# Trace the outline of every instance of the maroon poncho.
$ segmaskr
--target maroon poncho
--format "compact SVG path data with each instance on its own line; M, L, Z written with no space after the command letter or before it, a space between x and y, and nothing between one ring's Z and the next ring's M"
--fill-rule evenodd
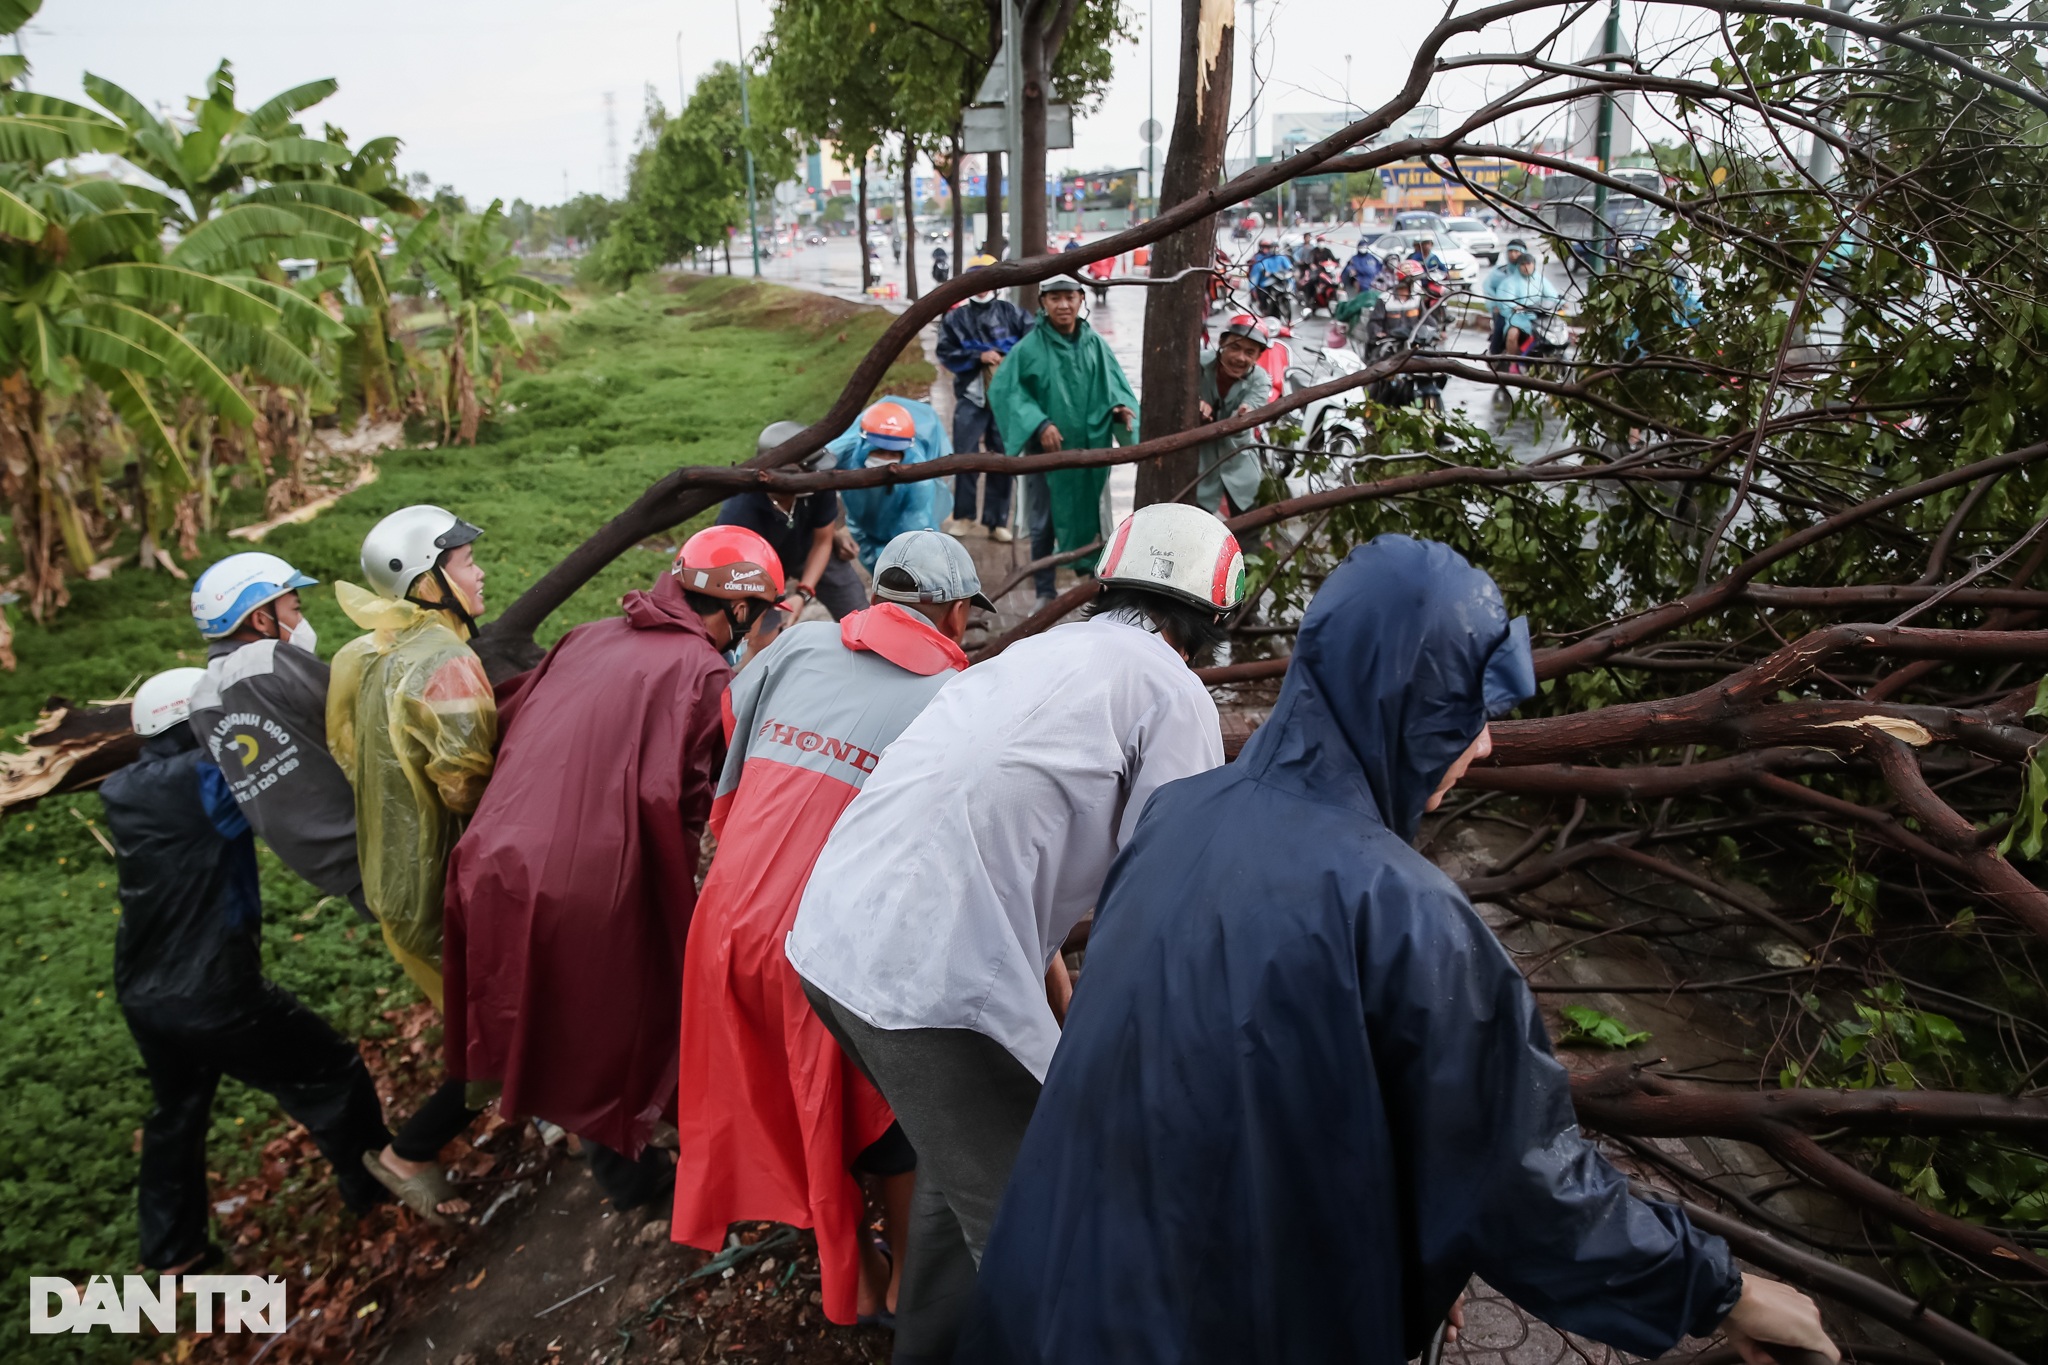
M724 750L720 699L732 674L673 579L665 574L652 591L627 594L624 615L573 629L500 702L501 746L491 783L449 861L444 932L447 1055L452 1072L471 1081L502 1081L501 1110L510 1115L535 1115L631 1157L642 1151L654 1123L672 1108L678 1076L677 1035L685 939L693 911L700 844Z

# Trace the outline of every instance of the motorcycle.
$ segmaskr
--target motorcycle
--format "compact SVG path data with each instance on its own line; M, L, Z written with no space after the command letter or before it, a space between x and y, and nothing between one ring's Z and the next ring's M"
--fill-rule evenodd
M1510 372L1523 372L1526 368L1520 361L1525 360L1543 360L1563 355L1569 343L1570 335L1557 303L1547 303L1530 309L1530 328L1514 360L1509 365Z
M1297 413L1304 432L1298 452L1327 456L1333 463L1352 459L1362 450L1367 434L1365 425L1347 411L1354 394L1338 393L1315 400ZM1284 392L1290 395L1360 371L1366 362L1343 344L1341 326L1332 330L1329 344L1321 348L1301 346L1306 359L1301 363L1288 363L1284 371ZM1300 457L1295 451L1274 451L1277 475L1284 480L1295 473Z
M1320 309L1326 312L1338 301L1342 294L1340 271L1335 263L1326 261L1318 264L1307 274L1303 302L1306 313L1311 314Z
M1441 349L1445 328L1442 310L1437 304L1426 301L1415 322L1399 331L1381 332L1368 345L1364 359L1368 365L1392 359L1404 352ZM1443 412L1442 393L1446 380L1441 374L1418 374L1402 371L1368 386L1373 400L1387 407L1418 406L1427 411Z
M1256 287L1253 292L1254 311L1264 316L1277 318L1282 324L1292 324L1296 302L1292 277L1281 276L1269 278L1267 282Z

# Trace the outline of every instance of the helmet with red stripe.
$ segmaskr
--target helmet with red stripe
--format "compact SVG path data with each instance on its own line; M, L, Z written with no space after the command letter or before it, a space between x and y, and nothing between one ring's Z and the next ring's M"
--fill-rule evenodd
M677 552L672 570L686 591L722 599L738 601L757 599L773 602L783 597L785 580L783 566L774 548L760 534L741 526L713 525L688 538Z
M1097 571L1103 584L1121 584L1164 593L1221 614L1235 609L1241 602L1244 588L1243 556L1235 536L1217 516L1183 503L1158 503L1137 509L1118 526Z

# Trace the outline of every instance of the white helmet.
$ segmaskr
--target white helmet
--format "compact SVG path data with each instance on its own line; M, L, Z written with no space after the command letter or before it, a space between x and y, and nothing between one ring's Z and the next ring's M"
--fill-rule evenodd
M155 736L188 719L191 696L197 684L205 675L205 670L197 667L180 667L158 673L141 684L131 704L131 721L134 732L143 737Z
M418 577L434 569L443 553L476 540L483 532L440 507L422 504L393 511L374 526L363 542L360 565L371 587L387 598L403 600Z
M198 578L191 593L191 611L201 636L209 640L221 639L233 633L253 610L299 588L315 585L319 581L301 573L281 557L261 552L245 552L232 555L207 568Z
M1178 502L1152 504L1138 509L1120 523L1096 572L1104 584L1119 583L1165 593L1221 614L1237 607L1242 599L1244 574L1243 555L1235 537L1219 518L1199 508Z

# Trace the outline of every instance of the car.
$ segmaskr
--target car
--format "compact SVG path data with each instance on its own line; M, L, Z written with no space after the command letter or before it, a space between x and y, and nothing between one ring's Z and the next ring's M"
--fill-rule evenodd
M1451 230L1446 218L1438 213L1426 211L1406 211L1396 213L1393 223L1393 230L1399 232L1426 232L1432 234L1440 245L1447 239Z
M1482 270L1476 257L1447 232L1442 236L1426 231L1398 231L1384 234L1373 242L1371 250L1383 258L1406 258L1423 236L1431 238L1437 255L1446 265L1449 282L1455 285L1475 285Z
M1448 229L1455 244L1469 251L1477 258L1490 266L1498 260L1501 250L1499 238L1488 225L1473 217L1455 217L1448 220Z
M807 244L815 246L822 245L826 245L828 241L827 237L821 233L813 232L805 239Z

